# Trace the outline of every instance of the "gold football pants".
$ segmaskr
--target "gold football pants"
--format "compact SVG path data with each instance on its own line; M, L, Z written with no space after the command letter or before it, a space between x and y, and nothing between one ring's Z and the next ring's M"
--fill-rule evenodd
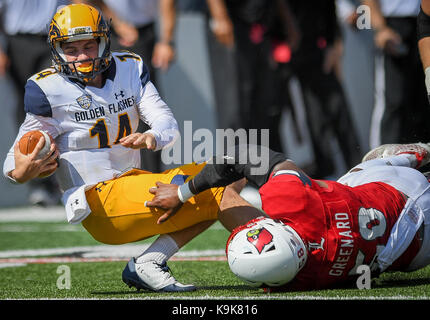
M157 174L137 169L133 169L117 178L99 183L85 193L92 212L82 223L86 230L98 241L108 244L123 244L141 240L155 235L169 233L183 229L206 220L214 220L218 218L219 205L225 188L212 188L195 196L185 203L177 213L165 222L158 225L157 220L162 215L163 210L145 207L145 201L150 201L155 196L148 191L158 181L165 183L173 183L180 184L191 179L203 168L205 164L189 164Z

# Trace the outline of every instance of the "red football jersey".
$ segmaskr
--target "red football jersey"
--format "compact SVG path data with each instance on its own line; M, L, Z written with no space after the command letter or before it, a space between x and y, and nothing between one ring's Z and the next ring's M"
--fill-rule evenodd
M291 289L315 289L329 287L348 281L357 279L356 268L360 265L365 264L371 267L379 252L387 242L392 228L406 203L404 196L394 188L384 183L370 183L355 187L349 187L333 181L324 181L328 186L327 188L319 186L316 181L294 171L287 172L273 176L260 189L263 210L273 219L281 220L295 229L307 246L309 259L293 281L286 285ZM409 265L419 249L419 242L415 237L407 250L393 263L389 270L401 270Z

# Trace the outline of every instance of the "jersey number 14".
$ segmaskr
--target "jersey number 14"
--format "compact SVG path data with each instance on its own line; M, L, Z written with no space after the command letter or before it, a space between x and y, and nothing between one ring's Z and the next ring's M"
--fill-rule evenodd
M91 138L96 137L98 138L99 148L110 148L109 133L104 119L99 119L93 127L89 130ZM131 126L129 117L127 113L123 113L118 115L118 121L119 125L118 132L117 136L113 144L118 144L120 139L131 134Z

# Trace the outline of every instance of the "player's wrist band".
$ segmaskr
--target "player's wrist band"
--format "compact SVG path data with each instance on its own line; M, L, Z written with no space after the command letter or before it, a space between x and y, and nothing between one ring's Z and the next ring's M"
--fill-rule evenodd
M420 11L417 17L417 32L418 40L419 40L425 37L429 37L430 35L430 16L425 13L420 6Z
M177 190L179 199L183 204L195 195L191 192L189 185L189 182L182 184Z

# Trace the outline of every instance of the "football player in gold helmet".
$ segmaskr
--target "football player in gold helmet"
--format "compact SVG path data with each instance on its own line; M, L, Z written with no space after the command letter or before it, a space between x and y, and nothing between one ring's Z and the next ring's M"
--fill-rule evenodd
M74 78L86 82L90 81L109 67L111 61L110 42L110 27L97 9L91 6L82 4L76 4L62 7L54 16L49 26L48 41L50 45L54 64L56 70L70 78Z
M59 153L59 165L56 172L57 179L63 192L62 201L65 207L68 223L80 223L99 242L110 244L129 243L160 235L141 255L130 260L123 271L122 278L126 284L137 288L165 292L195 291L196 286L181 284L168 271L167 262L181 247L212 224L217 219L225 188L217 188L203 195L205 204L191 202L166 223L157 224L161 212L145 206L153 196L148 190L158 181L181 184L201 170L204 164L189 164L157 174L137 169L140 165L140 149L160 150L170 144L177 137L178 125L171 110L161 98L157 90L149 78L149 72L142 58L135 53L110 51L109 26L96 8L82 4L72 4L58 9L50 24L48 41L52 51L54 66L43 70L30 77L26 83L24 101L26 116L13 145L7 155L3 167L3 175L17 183L26 183L46 171ZM37 159L36 157L44 143L42 138L30 157L21 153L17 141L27 132L33 130L47 131L55 140L57 148L52 147L53 156ZM146 122L151 129L142 133L138 127L139 120Z

